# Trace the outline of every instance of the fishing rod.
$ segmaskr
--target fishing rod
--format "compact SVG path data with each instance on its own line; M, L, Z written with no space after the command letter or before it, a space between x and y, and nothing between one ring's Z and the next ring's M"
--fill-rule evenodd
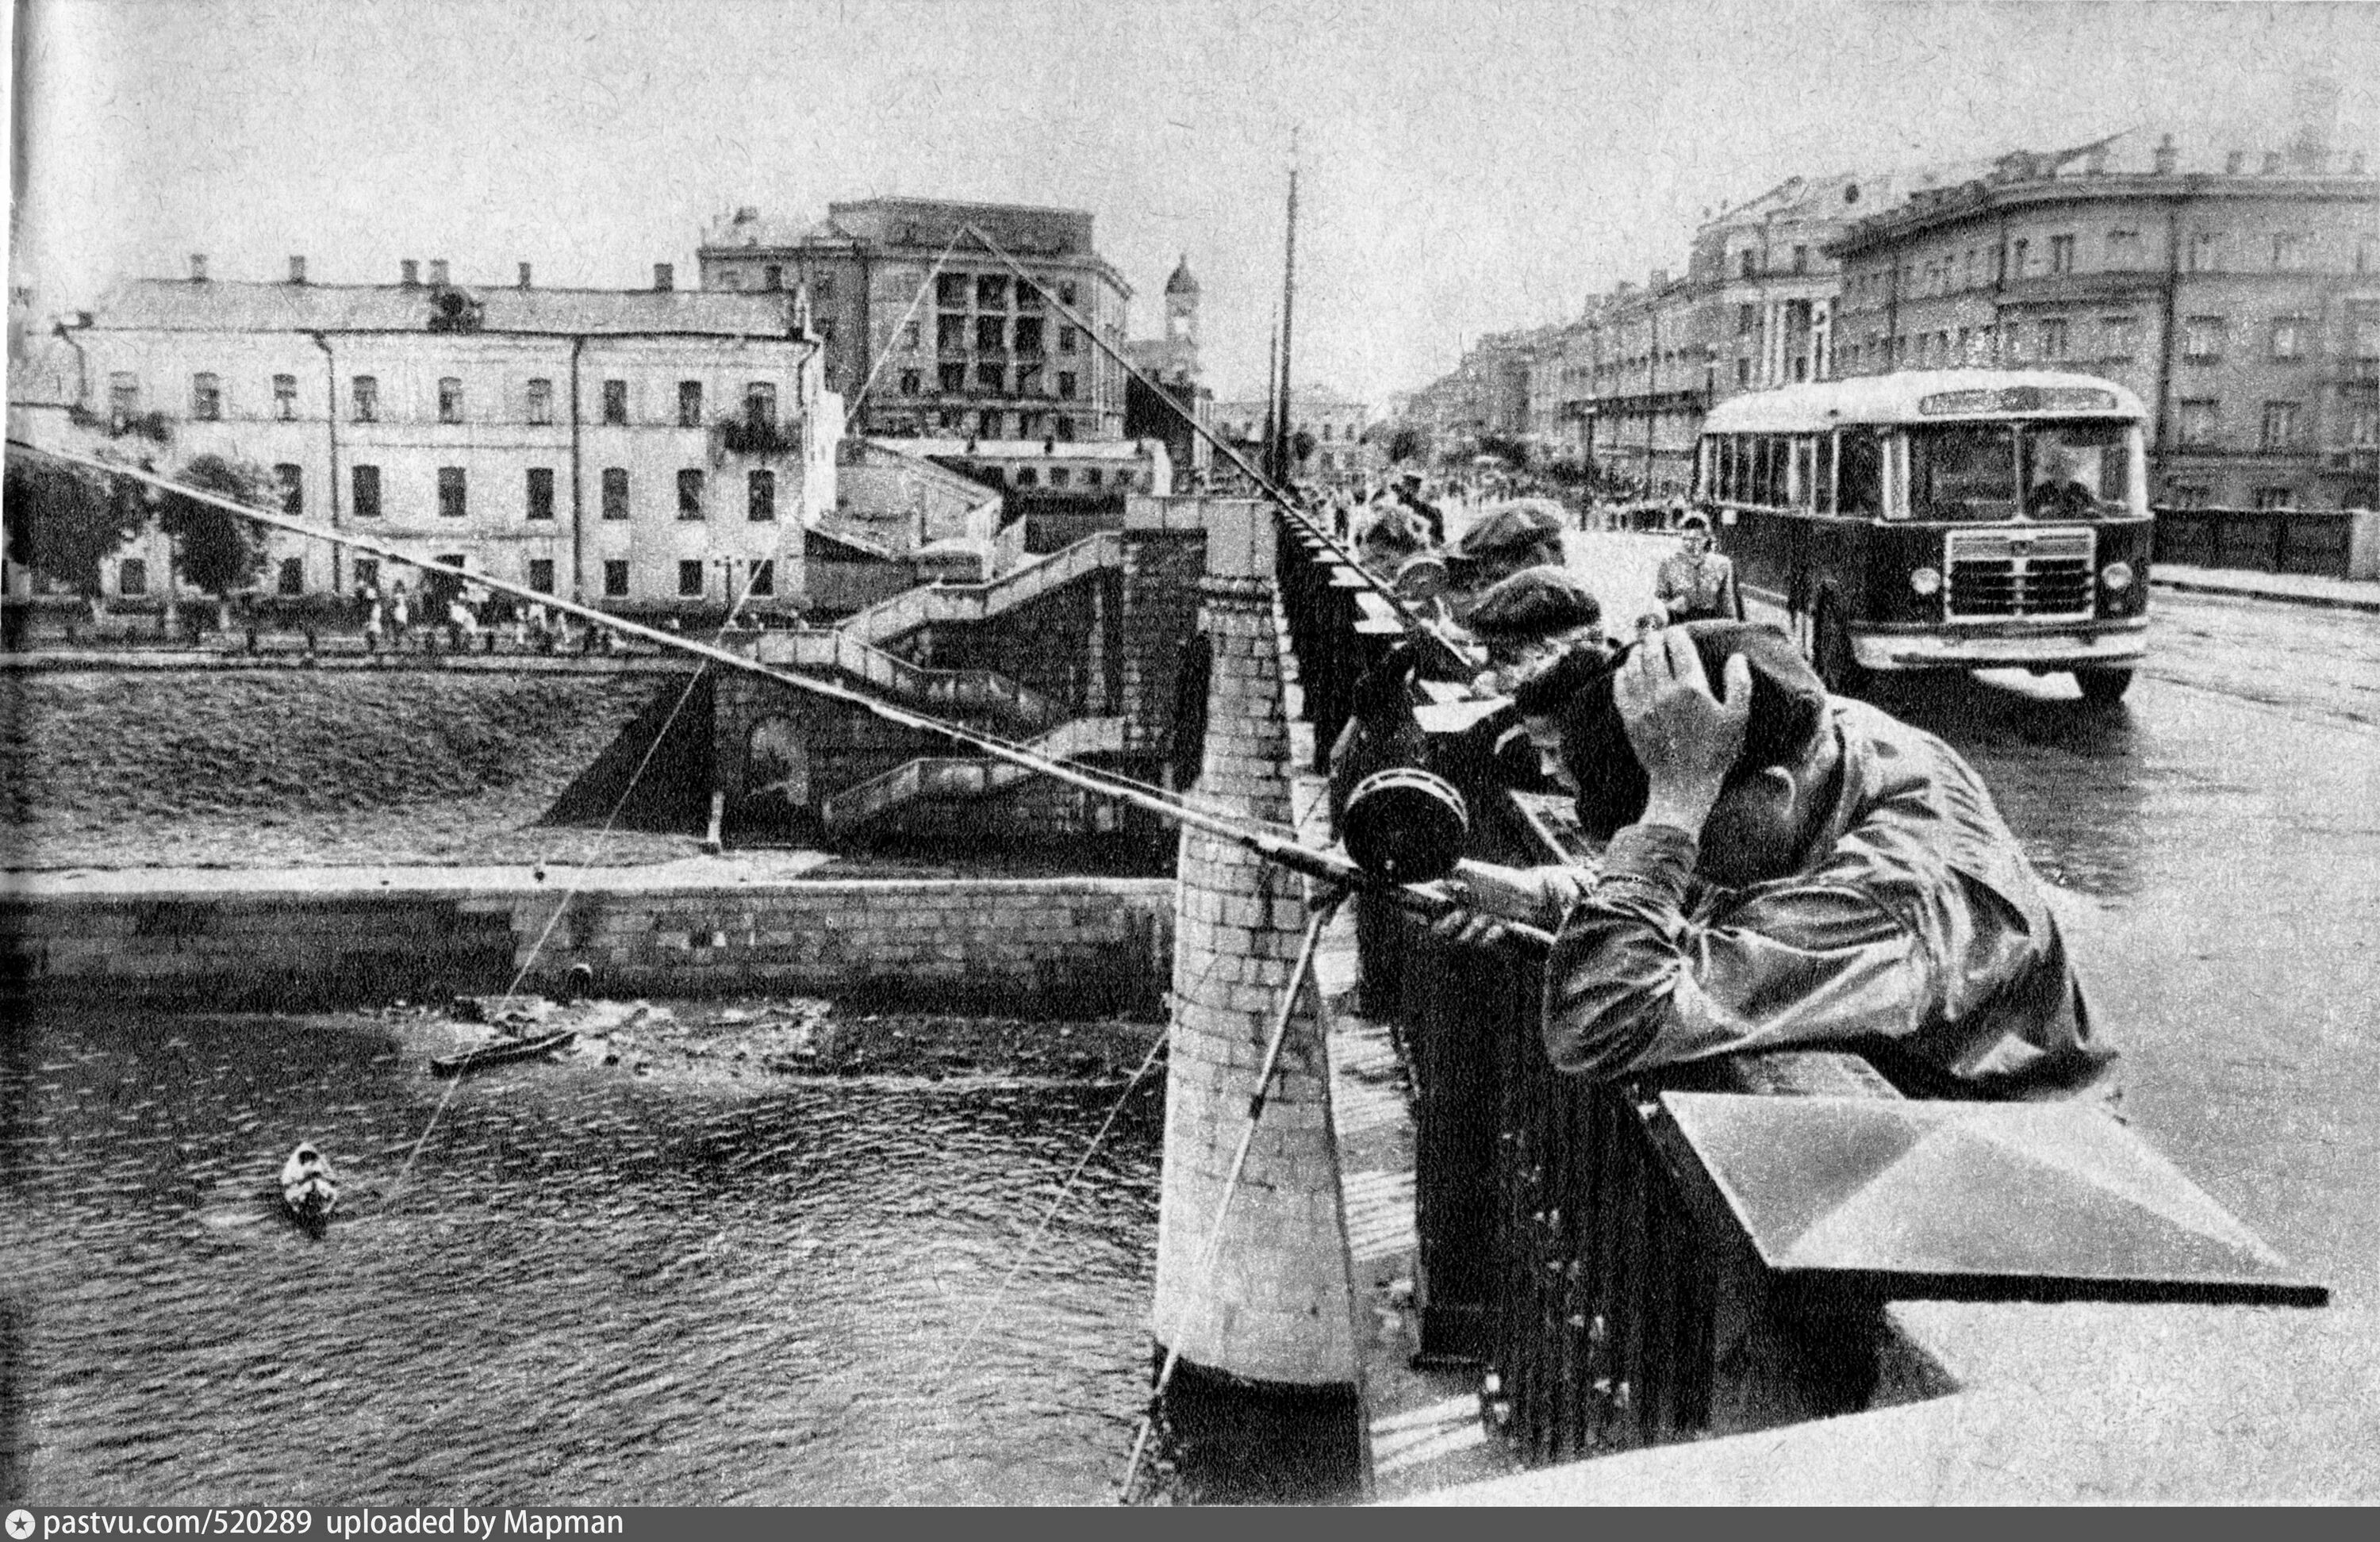
M1438 917L1458 906L1453 897L1417 886L1451 874L1461 834L1448 824L1442 807L1453 789L1427 789L1416 778L1438 781L1418 771L1384 771L1379 779L1399 779L1392 794L1374 800L1382 829L1371 866L1304 844L1257 821L1209 813L1131 782L1119 782L991 735L905 709L833 682L778 668L732 650L642 625L521 584L415 556L375 536L325 529L142 469L10 437L7 447L128 480L284 531L370 553L414 568L462 579L707 662L863 710L896 725L945 737L1030 771L1102 796L1117 798L1172 824L1188 827L1331 887L1378 895L1417 915ZM1417 809L1427 820L1427 839L1401 838L1395 828L1403 809Z
M1444 661L1467 669L1473 668L1463 649L1428 619L1415 613L1391 584L1385 583L1365 567L1357 555L1323 525L1311 518L1296 500L1249 462L1232 444L1204 424L1150 376L1136 366L1072 307L1044 285L978 225L971 223L963 226L1021 282L1028 284L1083 335L1174 412L1190 431L1228 459L1264 495L1386 602L1407 633L1427 639L1440 649Z

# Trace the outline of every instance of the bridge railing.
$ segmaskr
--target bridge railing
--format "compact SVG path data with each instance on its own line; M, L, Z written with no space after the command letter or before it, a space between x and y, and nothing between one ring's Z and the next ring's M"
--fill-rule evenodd
M2189 508L2158 507L2155 511L2154 561L2199 567L2351 578L2380 577L2380 515L2360 510Z

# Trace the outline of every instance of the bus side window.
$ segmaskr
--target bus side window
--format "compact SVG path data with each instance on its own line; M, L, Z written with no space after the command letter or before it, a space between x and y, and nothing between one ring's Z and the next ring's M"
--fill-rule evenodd
M1839 434L1840 452L1839 506L1843 514L1876 517L1884 513L1882 442L1874 431L1847 430Z
M1813 468L1814 472L1812 507L1819 514L1831 514L1834 508L1834 449L1831 436L1821 435L1814 443Z
M1804 435L1790 440L1791 454L1791 502L1796 506L1805 509L1815 507L1814 501L1815 488L1814 440Z

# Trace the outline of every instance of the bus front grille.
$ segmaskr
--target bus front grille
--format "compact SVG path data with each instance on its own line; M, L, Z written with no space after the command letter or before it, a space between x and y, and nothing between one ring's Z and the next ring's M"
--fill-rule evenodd
M1948 539L1948 616L1952 619L2089 616L2093 612L2095 532L2088 529L1998 529L1949 532Z

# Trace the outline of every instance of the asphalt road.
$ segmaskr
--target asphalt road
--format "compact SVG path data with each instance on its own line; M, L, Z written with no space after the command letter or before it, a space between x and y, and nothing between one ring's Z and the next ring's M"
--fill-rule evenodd
M2123 1052L2123 1111L2134 1126L2235 1214L2359 1311L2380 1306L2380 1113L2370 1090L2380 1086L2380 615L2158 590L2152 599L2151 657L2125 700L2112 711L2086 709L2069 677L2009 672L1931 676L1878 691L1879 704L1941 736L1977 764L2072 930L2102 1027ZM1672 543L1661 537L1571 536L1571 562L1598 591L1613 631L1647 607L1653 566Z

